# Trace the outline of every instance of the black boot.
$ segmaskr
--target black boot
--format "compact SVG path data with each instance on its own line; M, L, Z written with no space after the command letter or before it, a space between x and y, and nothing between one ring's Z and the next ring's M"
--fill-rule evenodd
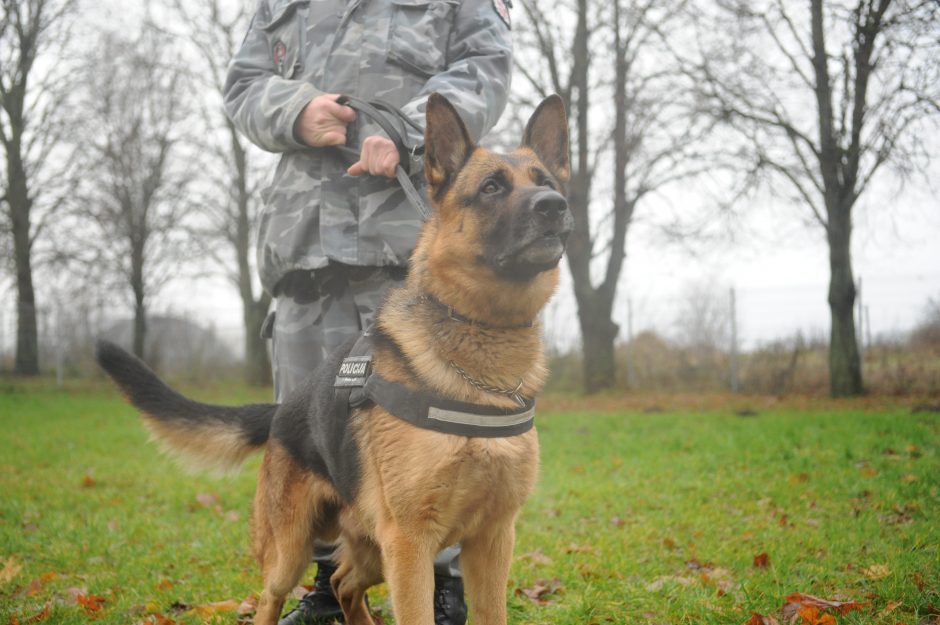
M336 570L336 566L329 563L318 562L314 588L302 598L297 606L286 614L278 621L278 625L328 625L344 622L344 616L330 584L330 578Z
M464 590L461 578L446 576L435 573L434 625L465 625L467 617L467 609L464 598Z

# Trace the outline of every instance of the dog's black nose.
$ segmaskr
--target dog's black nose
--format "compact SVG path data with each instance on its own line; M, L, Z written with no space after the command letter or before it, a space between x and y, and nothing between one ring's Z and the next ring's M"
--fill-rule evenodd
M558 192L551 190L546 190L538 193L532 197L531 204L533 210L538 213L547 217L560 215L564 213L568 210L568 205L566 199Z

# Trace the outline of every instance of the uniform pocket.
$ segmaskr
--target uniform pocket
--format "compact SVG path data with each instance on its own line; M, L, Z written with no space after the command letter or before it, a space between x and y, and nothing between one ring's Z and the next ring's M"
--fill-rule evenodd
M310 0L275 0L272 9L272 19L266 24L261 26L261 30L265 32L268 38L271 56L277 73L283 77L290 78L299 74L303 68L303 54L306 26L305 22L306 10Z
M389 61L427 78L444 70L447 64L446 51L457 2L450 0L392 0L393 7L388 56Z

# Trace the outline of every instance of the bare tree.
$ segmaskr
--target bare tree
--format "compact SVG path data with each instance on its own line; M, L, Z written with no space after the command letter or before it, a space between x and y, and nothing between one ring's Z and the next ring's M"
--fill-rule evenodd
M573 281L584 352L584 382L587 393L612 387L615 379L614 342L620 329L613 319L618 284L625 260L627 235L638 208L671 183L694 176L702 171L701 140L710 129L695 117L688 95L691 91L678 71L668 66L663 43L678 26L688 0L575 0L573 6L540 0L522 0L525 23L518 29L516 70L540 98L552 91L562 96L573 122L573 152L569 199L576 223L568 244L568 264Z
M71 0L0 0L0 142L6 162L0 177L0 234L12 243L13 270L16 277L17 299L17 335L15 369L17 373L31 375L39 373L39 359L36 300L33 280L35 244L72 190L68 156L61 155L65 128L65 97L69 84L60 54L66 43L74 4Z
M80 211L96 232L83 243L85 266L101 270L105 277L131 291L134 309L133 351L143 358L149 299L169 280L179 274L180 261L187 257L188 232L187 223L193 204L186 202L186 191L194 172L181 151L187 113L185 104L191 97L170 40L146 23L134 39L104 32L85 69L86 144L89 157Z
M274 161L262 159L262 154L241 136L224 112L221 96L228 64L238 49L254 10L245 3L217 0L195 3L173 0L173 6L182 24L183 37L190 42L199 61L195 66L194 78L200 86L201 118L208 131L200 139L199 149L206 161L205 174L209 183L199 202L210 221L206 234L207 241L220 241L223 247L221 254L217 246L211 246L209 252L237 289L241 300L245 333L246 379L248 383L262 385L271 383L271 371L266 342L259 334L272 299L255 280L254 251L255 228L258 222L257 215L261 208L260 188Z
M889 166L904 177L927 164L930 155L923 142L940 111L940 4L933 0L813 0L796 4L780 0L723 0L717 3L704 3L697 41L700 54L689 66L699 88L703 108L737 134L747 179L786 190L788 198L805 208L807 220L824 231L829 249L831 330L829 360L831 395L852 396L864 391L853 309L856 295L851 255L853 210L878 173Z

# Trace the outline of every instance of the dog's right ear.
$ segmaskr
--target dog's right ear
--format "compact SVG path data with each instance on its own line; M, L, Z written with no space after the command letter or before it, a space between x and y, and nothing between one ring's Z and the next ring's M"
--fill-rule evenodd
M456 109L445 97L435 92L428 97L426 113L425 148L424 162L426 178L429 184L432 197L438 196L448 187L473 151L475 146L464 123Z

